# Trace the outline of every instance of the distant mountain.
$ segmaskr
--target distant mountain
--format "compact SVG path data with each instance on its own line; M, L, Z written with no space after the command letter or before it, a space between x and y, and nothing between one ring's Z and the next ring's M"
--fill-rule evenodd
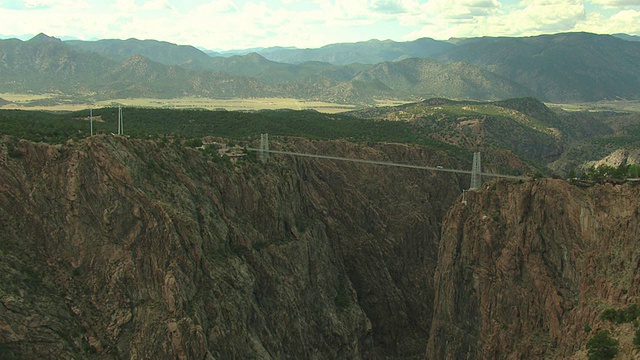
M640 42L623 40L613 36L578 33L570 33L523 38L496 38L452 39L451 43L425 39L404 43L388 41L372 41L350 44L337 44L297 53L302 57L303 53L338 63L348 63L361 56L375 61L380 58L393 59L373 64L358 63L335 65L325 61L307 61L294 64L274 61L258 53L225 57L212 57L193 47L151 40L136 40L66 41L40 34L27 41L15 39L0 40L0 91L58 93L65 97L163 97L197 96L218 97L289 97L359 104L372 104L382 99L416 100L433 97L481 100L495 100L517 97L533 97L552 102L573 102L623 98L640 99ZM296 49L273 49L272 55L282 51L292 54Z
M529 89L538 97L547 101L560 102L592 101L604 99L631 98L640 98L640 43L624 40L608 35L598 35L586 33L567 33L523 38L482 38L465 40L459 43L456 47L436 56L437 59L448 62L457 62L462 61L479 66L498 75L516 82Z
M286 47L278 46L274 47L270 47L266 48L262 47L243 49L227 50L214 52L204 51L211 56L219 56L228 57L238 55L246 55L252 53L258 53L264 56L271 53L284 51L291 50L301 50L295 47Z
M394 61L416 57L431 57L437 54L455 47L455 45L443 41L439 41L428 38L422 38L414 41L403 42L372 40L364 42L332 44L315 49L272 49L258 52L266 58L273 61L296 64L311 61L326 62L337 65L342 65L355 63L370 64L376 64L381 62Z
M288 64L271 61L256 53L252 53L242 56L237 55L228 58L222 57L214 58L210 70L227 73L236 76L250 77L267 84L282 86L285 94L295 94L299 97L319 99L323 98L326 90L341 83L347 83L353 80L361 72L371 69L374 65L357 64L343 65L339 66L321 62L308 62L300 64ZM365 100L365 96L359 96L358 102L365 101L371 101L371 99Z
M626 34L613 34L614 37L619 38L623 40L632 41L640 41L640 36L634 36Z
M78 97L91 96L97 98L140 97L156 97L163 98L194 95L217 97L272 96L278 92L253 79L220 73L195 71L178 66L167 66L150 60L140 55L134 55L120 62L106 58L95 53L77 51L65 43L49 37L39 35L25 42L16 39L0 40L0 90L10 92L60 92Z
M97 77L110 71L117 63L98 55L77 52L72 49L57 39L41 34L27 41L23 41L16 39L0 40L0 87L3 91L12 92L56 92L77 93L86 92L97 83Z
M530 91L518 84L475 66L460 62L448 64L431 59L413 58L397 62L387 62L375 65L372 69L358 74L355 79L361 81L378 81L383 83L396 93L406 97L430 98L435 97L444 97L462 99L502 99L515 96L521 97L531 95Z
M42 34L28 41L4 40L0 43L0 66L6 74L0 81L0 90L11 91L56 92L101 98L138 97L155 97L164 98L185 96L230 97L292 97L350 103L372 104L377 99L419 98L434 95L461 98L501 98L511 91L517 94L527 93L517 86L488 72L467 64L443 64L431 59L411 59L374 65L357 64L338 66L320 62L308 62L296 65L273 62L255 53L239 56L211 58L195 48L183 47L159 42L134 40L97 42L93 44L74 41L70 44ZM199 55L207 57L200 64L208 70L194 70L192 66ZM139 51L155 58L150 59L139 53L122 60L119 58ZM173 49L177 55L169 56L171 52L161 55L161 49ZM183 63L179 65L163 65L159 61ZM89 44L100 51L89 51ZM100 53L111 54L109 59Z
M86 41L73 40L64 42L77 51L94 53L115 61L119 62L136 55L140 55L164 65L179 65L194 69L206 69L211 59L208 55L193 46L181 45L165 42L153 40L140 40L136 39L120 40L108 39L110 40Z
M211 50L201 49L199 49L209 56L214 57L221 56L223 55L219 52Z

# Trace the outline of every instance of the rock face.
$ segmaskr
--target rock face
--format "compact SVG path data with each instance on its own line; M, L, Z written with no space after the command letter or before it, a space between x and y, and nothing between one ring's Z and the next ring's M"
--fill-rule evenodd
M3 358L262 359L422 358L431 326L434 292L433 283L442 218L459 193L459 179L453 175L339 162L280 157L265 164L247 159L235 165L195 150L156 142L101 136L60 146L20 142L14 150L0 152L0 346ZM289 138L282 146L303 151L387 160L455 166L444 155L417 147L394 145L359 146L345 142L316 142Z
M620 308L640 300L640 186L627 184L622 186L607 184L586 188L579 188L558 180L540 180L521 184L502 182L491 183L488 190L468 194L467 205L457 203L450 210L444 221L436 271L434 314L426 359L518 359L567 358L582 350L582 359L586 341L592 332L612 326L597 317L606 308Z
M160 142L99 136L59 146L22 142L0 153L0 353L2 358L207 359L491 359L584 358L584 346L591 333L612 326L597 317L606 308L620 308L640 301L640 186L606 184L582 189L559 180L540 180L522 183L499 181L487 182L481 191L466 193L466 205L460 202L459 191L468 180L451 174L322 160L276 156L263 164L250 154L235 164L200 151ZM322 142L288 138L275 141L274 149L460 168L443 154L416 146L379 144L366 147L342 141ZM628 324L613 333L629 345L634 329Z

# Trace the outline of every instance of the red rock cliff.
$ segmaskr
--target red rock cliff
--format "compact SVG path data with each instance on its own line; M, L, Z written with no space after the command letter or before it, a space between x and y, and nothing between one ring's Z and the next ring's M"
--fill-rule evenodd
M568 358L581 351L583 359L585 344L590 335L585 329L609 328L610 324L602 322L597 316L607 307L617 308L640 301L640 186L603 184L588 188L579 188L559 180L540 180L526 183L494 182L478 192L468 193L467 204L457 203L450 210L444 222L435 277L435 291L434 314L426 359L517 359Z

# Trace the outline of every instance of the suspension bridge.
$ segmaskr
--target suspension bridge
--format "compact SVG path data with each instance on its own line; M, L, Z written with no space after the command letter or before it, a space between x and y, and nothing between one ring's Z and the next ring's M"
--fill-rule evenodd
M269 158L269 154L276 154L303 157L333 160L360 163L387 166L425 170L471 175L471 182L469 190L475 190L479 189L482 183L482 177L489 177L506 178L518 180L528 180L531 178L520 176L481 172L481 159L480 152L475 152L473 156L472 169L468 170L445 168L441 166L426 166L398 163L383 161L370 160L333 156L285 151L279 150L270 150L269 145L268 134L261 134L261 141L259 149L253 148L246 148L246 150L259 152L259 157L261 161L266 162Z

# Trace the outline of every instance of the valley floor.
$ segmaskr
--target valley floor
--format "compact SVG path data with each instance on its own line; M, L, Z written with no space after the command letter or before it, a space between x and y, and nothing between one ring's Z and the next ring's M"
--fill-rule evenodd
M217 99L197 97L186 97L167 99L141 98L113 99L93 102L93 107L105 107L120 104L126 106L162 108L187 109L197 108L210 110L223 109L231 111L290 109L297 110L314 110L325 113L338 113L357 109L358 105L350 104L344 104L289 98L251 98ZM40 110L63 111L75 111L85 109L89 107L90 102L76 99L61 99L58 94L30 94L0 93L0 98L10 102L0 107L0 109ZM401 102L381 101L379 105L395 105Z

